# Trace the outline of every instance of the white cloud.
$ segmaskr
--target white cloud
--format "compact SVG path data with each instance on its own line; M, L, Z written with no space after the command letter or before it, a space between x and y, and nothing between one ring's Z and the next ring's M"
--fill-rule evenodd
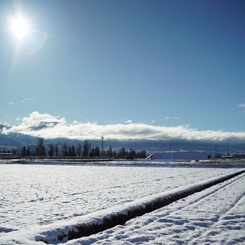
M165 119L166 120L180 120L180 118L175 116L175 117L170 116L166 116Z
M192 129L188 126L180 126L172 127L156 126L143 123L121 123L102 125L96 123L90 122L83 123L76 121L70 124L66 122L65 118L57 117L47 114L42 114L37 112L33 112L29 116L23 118L21 123L8 129L4 129L2 133L6 134L12 132L26 134L38 137L49 138L55 138L66 137L72 139L77 139L81 140L90 139L100 139L102 135L108 139L126 140L130 139L141 140L157 140L176 139L199 140L216 140L220 141L230 139L232 138L245 140L245 132L232 132L214 131L210 130L206 131L201 131L196 129Z
M35 96L34 98L24 98L22 101L22 103L25 103L36 100Z
M245 104L239 104L238 107L241 108L242 108L242 112L245 113Z

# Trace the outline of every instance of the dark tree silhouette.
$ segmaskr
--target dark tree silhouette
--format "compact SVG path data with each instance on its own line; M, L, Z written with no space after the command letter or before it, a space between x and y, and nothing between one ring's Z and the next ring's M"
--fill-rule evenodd
M49 146L49 152L48 153L49 157L51 157L52 158L54 154L54 146L55 145L51 144Z
M45 156L46 156L46 152L44 144L44 139L42 138L40 138L39 137L37 146L38 150L38 156L41 158Z
M24 157L26 156L26 146L23 146L22 149L21 156Z
M86 141L85 139L83 147L83 157L88 157L89 155L90 148L90 144L87 139Z

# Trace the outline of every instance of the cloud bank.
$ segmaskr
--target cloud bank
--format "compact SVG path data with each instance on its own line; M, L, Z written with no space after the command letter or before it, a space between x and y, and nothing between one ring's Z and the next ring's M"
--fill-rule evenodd
M187 140L201 140L222 141L231 139L240 140L245 140L245 132L234 132L214 131L210 130L206 131L201 131L196 129L192 129L188 126L167 127L150 125L142 123L135 123L128 121L124 123L102 125L90 122L84 123L76 121L70 124L63 118L53 116L49 114L42 114L35 111L28 116L21 119L21 123L12 127L3 129L2 133L6 134L13 133L19 133L47 139L58 138L65 138L81 140L90 139L100 140L103 135L106 139L125 140L172 140L176 139Z

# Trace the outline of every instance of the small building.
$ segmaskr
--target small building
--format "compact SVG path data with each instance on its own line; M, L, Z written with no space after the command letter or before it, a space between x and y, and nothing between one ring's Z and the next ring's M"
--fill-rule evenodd
M8 159L13 158L13 154L11 153L6 153L0 152L0 159Z
M155 152L149 155L146 159L147 160L159 160L169 162L187 162L195 160L205 160L210 159L211 155L207 153L202 151L166 151L162 152Z

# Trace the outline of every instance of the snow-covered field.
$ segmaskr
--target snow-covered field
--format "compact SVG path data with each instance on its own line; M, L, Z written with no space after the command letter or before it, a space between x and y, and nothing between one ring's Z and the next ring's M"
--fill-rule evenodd
M44 236L47 241L54 243L62 243L51 239L67 225L74 225L96 217L123 209L133 205L139 205L158 196L167 195L186 188L191 188L198 183L207 182L211 179L219 178L245 169L244 165L236 166L236 168L220 165L220 167L192 167L192 165L163 165L148 165L129 163L125 166L109 163L103 166L82 164L78 165L51 165L35 164L29 165L7 164L0 164L0 181L1 193L0 206L1 210L0 217L0 244L45 244L37 239ZM172 203L164 207L130 220L124 225L119 225L96 234L64 242L61 244L181 244L240 244L245 243L245 172L226 181Z

